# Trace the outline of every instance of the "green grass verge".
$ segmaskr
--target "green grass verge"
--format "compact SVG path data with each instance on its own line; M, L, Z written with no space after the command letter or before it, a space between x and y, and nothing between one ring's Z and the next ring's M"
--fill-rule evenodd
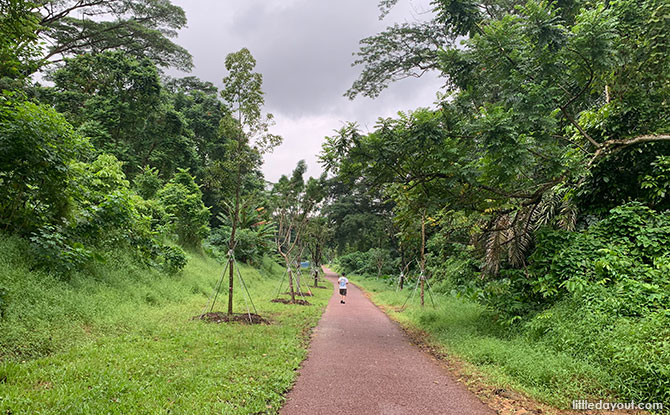
M418 329L428 334L427 341L443 348L444 352L466 362L465 370L483 375L491 387L515 389L532 398L552 406L565 409L569 408L572 400L592 398L617 401L608 390L609 375L603 368L565 353L557 351L550 345L539 342L500 326L479 304L449 295L436 294L435 298L436 308L432 306L427 293L425 300L427 306L420 308L418 292L403 311L398 311L415 287L407 287L403 292L397 292L384 281L353 276L349 279L369 293L375 303L384 307L390 316L408 328Z
M0 235L0 286L6 293L2 298L4 315L0 323L0 413L25 414L160 414L235 414L276 413L283 403L283 395L291 386L300 363L306 356L306 335L317 322L331 294L331 290L314 290L315 297L309 297L312 306L296 306L272 303L282 270L267 263L261 271L244 266L242 272L260 315L272 321L271 325L212 324L189 320L203 310L223 269L215 260L191 253L186 269L180 275L166 276L138 265L124 254L112 255L107 264L97 264L65 281L43 272L32 271L25 243L15 238ZM238 285L235 304L237 313L245 310L244 299ZM216 309L224 310L227 297L223 291Z

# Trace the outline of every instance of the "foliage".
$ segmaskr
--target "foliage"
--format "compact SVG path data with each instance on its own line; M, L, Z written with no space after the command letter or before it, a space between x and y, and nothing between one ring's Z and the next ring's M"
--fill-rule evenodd
M272 234L268 234L264 229L258 229L240 228L237 233L234 251L235 259L250 265L256 265L260 264L265 256L274 254L274 250L272 244ZM224 259L222 254L228 251L231 229L229 226L222 226L212 232L208 240L209 244L218 248L220 253L219 256Z
M66 60L64 66L53 73L54 88L45 90L45 94L79 131L89 138L98 151L112 154L125 163L125 172L131 179L143 167L148 165L158 169L163 178L168 178L179 168L194 168L199 162L195 144L187 130L187 124L182 114L175 110L162 88L155 64L147 59L138 60L119 51L110 51L98 54L85 54Z
M365 136L352 124L326 140L321 155L322 164L341 181L366 185L392 205L397 238L409 244L385 244L390 247L420 245L415 235L422 224L419 218L436 218L427 229L428 238L438 232L459 234L454 242L471 248L486 278L499 278L501 287L508 287L506 274L524 276L541 227L570 229L585 225L586 213L596 220L618 205L636 200L650 204L658 203L649 190L658 158L668 152L667 70L667 3L658 1L574 2L567 4L532 0L521 4L506 2L435 1L432 16L420 24L391 28L377 36L364 40L357 63L365 66L348 94L352 97L360 93L376 96L391 80L433 69L447 79L446 89L436 110L419 109L390 119L380 119L373 131ZM452 222L439 216L452 211L468 219L464 230L453 228ZM397 2L384 0L380 6L384 15Z
M147 200L152 199L155 197L158 191L163 185L156 169L148 166L145 166L139 174L133 180L137 193L143 198Z
M93 261L106 262L106 246L124 246L136 254L139 261L151 266L159 267L170 273L176 273L184 267L185 256L181 249L163 244L160 240L160 233L165 231L169 219L161 206L152 201L146 201L132 192L123 172L121 164L114 156L103 154L91 163L77 162L72 164L72 176L68 184L68 191L71 197L71 212L69 217L55 223L47 222L34 231L30 238L34 252L41 268L49 269L56 273L70 275Z
M24 0L5 0L0 3L0 80L5 77L14 79L25 77L36 69L37 65L39 50L37 43L37 31L39 27L39 18L32 13L33 4Z
M652 164L654 168L653 172L643 178L641 186L649 194L648 198L656 208L661 209L670 209L670 156L658 156Z
M180 169L174 176L158 193L157 197L163 203L166 211L170 216L180 243L189 247L199 248L202 241L207 235L209 231L208 225L210 212L204 205L202 201L202 193L199 187L187 170Z
M242 204L240 212L239 233L239 239L235 242L234 254L236 259L251 265L256 265L261 264L264 257L267 256L272 257L276 252L274 244L274 240L276 229L275 225L269 220L269 215L265 208L261 207L255 208L248 201ZM227 253L230 247L231 223L230 219L221 215L220 221L223 225L212 231L208 239L208 243L217 248L221 253Z
M348 254L337 257L335 262L341 272L348 274L352 274L357 273L363 274L369 259L365 252L356 251Z
M308 218L303 238L306 248L309 252L309 259L313 268L319 269L324 262L325 251L327 250L333 236L333 231L329 228L326 217L321 216Z
M72 167L73 162L89 149L87 141L77 135L63 117L50 107L29 102L15 102L9 97L2 95L0 104L0 224L6 229L26 234L47 223L58 223L70 214L71 196L69 192L69 183L73 174Z
M378 276L396 274L394 261L390 257L389 251L379 248L372 248L366 252L355 251L338 257L335 262L339 270L348 274L355 274L365 276Z
M638 203L631 203L613 209L608 217L584 232L574 233L559 231L543 233L538 243L538 250L530 257L531 263L530 271L536 275L535 290L547 298L559 298L566 293L580 293L592 286L610 287L617 295L619 307L607 310L614 315L639 316L670 306L670 297L667 293L670 250L667 243L670 238L670 216L666 213L660 214Z
M137 1L113 0L45 0L34 3L32 10L39 18L40 29L37 33L42 40L50 46L44 51L43 59L58 62L66 57L112 50L121 51L125 54L141 58L148 58L161 66L189 70L192 66L192 56L183 48L172 42L169 38L176 37L177 31L186 25L186 16L181 8L172 4L169 0L141 0Z
M278 252L284 259L287 266L292 262L300 259L301 254L305 247L304 242L304 235L308 227L309 218L317 209L319 204L325 196L324 185L326 178L325 174L318 179L310 177L306 182L303 177L308 167L304 160L300 160L293 171L290 178L283 174L271 190L272 211L277 228L276 245Z
M395 232L392 219L392 203L384 200L381 193L364 181L343 180L339 175L327 180L324 184L327 192L325 202L319 213L328 221L328 226L332 231L332 239L338 254L345 254L354 251L366 251L375 246L396 246L397 242L393 236ZM325 139L337 146L339 135ZM328 168L332 171L338 167L334 165ZM321 156L324 161L326 148Z

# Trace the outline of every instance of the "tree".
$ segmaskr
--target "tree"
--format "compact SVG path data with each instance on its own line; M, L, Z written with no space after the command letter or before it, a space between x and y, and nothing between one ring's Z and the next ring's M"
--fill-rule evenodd
M332 231L328 225L327 217L322 216L318 216L314 217L309 217L304 234L305 245L308 251L309 251L311 264L314 271L314 286L317 287L318 274L318 270L323 263L324 252L333 235Z
M325 174L318 180L310 177L306 183L303 178L307 168L305 161L300 160L293 171L291 177L282 176L272 189L274 204L273 212L277 225L276 244L278 252L284 260L288 273L291 301L295 303L295 292L293 281L292 265L300 256L304 241L304 236L309 222L310 216L324 197L324 188Z
M61 62L64 58L89 53L98 53L110 50L117 50L138 58L148 58L161 67L175 67L182 70L190 70L192 63L191 55L184 49L169 39L177 36L177 31L186 25L186 17L183 10L167 0L36 0L31 4L33 12L39 16L39 28L36 32L40 39L50 46L44 50L43 61Z
M522 266L532 246L533 232L560 210L569 212L576 194L586 194L580 200L607 200L608 206L645 194L636 190L642 178L651 173L651 160L665 153L670 140L667 97L668 77L667 31L667 3L659 1L545 2L536 0L520 4L505 2L434 1L434 18L427 23L447 39L434 54L421 48L423 28L395 32L390 44L381 35L364 41L358 60L365 65L361 77L348 93L351 98L359 93L374 96L393 79L395 69L403 73L433 69L446 78L450 96L432 116L434 121L425 123L431 116L418 114L381 124L376 132L363 139L353 139L343 145L354 158L346 166L365 170L381 184L393 182L398 190L422 188L431 200L480 215L472 225L486 235L480 239L490 265L486 269L495 274L502 254L515 266ZM422 126L435 128L435 138L421 143L424 147L415 157L411 154L417 140L402 131L413 131ZM564 208L554 209L554 194L562 194ZM387 65L398 55L404 56L400 66ZM637 177L629 181L622 172L631 170ZM384 12L397 1L382 1ZM454 47L453 40L463 38L462 46ZM601 178L608 186L592 186ZM642 157L629 157L639 152L648 153Z
M39 51L36 32L39 27L39 18L32 13L32 4L23 0L3 0L0 4L0 79L7 77L13 79L22 78L35 71L38 65Z
M156 66L147 58L138 60L123 52L108 51L103 53L81 55L65 61L65 65L50 75L55 85L53 90L47 89L46 94L56 106L82 134L89 137L98 151L112 154L125 163L126 174L131 178L143 167L148 165L157 168L164 179L168 179L180 168L196 169L201 163L185 117L173 107L168 93L162 89Z
M227 107L228 113L221 121L221 135L231 138L228 148L228 159L221 164L223 169L229 172L234 181L231 185L234 190L234 206L230 209L231 225L231 232L229 246L229 251L233 252L236 244L235 238L239 220L240 206L243 187L243 180L261 163L261 155L268 152L281 143L281 137L269 133L269 129L273 122L271 114L263 115L262 108L264 101L262 86L262 74L253 72L256 62L248 49L244 48L239 51L226 55L225 66L229 73L223 80L225 86L221 93L223 100ZM233 314L234 260L232 254L229 260L229 277L228 316Z

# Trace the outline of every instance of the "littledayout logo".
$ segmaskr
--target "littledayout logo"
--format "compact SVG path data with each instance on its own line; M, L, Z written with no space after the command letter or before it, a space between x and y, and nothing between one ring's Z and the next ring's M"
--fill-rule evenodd
M637 403L633 401L629 402L611 402L601 401L593 402L586 400L572 400L572 410L607 410L611 411L620 410L654 410L658 411L663 410L663 403Z

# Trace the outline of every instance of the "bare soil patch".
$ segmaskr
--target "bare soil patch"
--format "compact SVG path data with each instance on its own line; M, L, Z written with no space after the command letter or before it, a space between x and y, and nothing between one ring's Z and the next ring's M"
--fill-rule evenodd
M220 312L212 312L193 317L192 320L200 320L211 323L220 323L237 322L248 325L261 324L270 324L270 322L257 314L251 313L235 313L230 316L226 313Z
M311 305L310 303L305 300L297 299L295 301L291 301L290 299L277 298L272 300L271 301L271 302L278 303L286 304L307 305Z
M296 292L296 297L306 297L313 296L313 294L308 292L300 294ZM290 295L290 292L285 292L284 295Z

